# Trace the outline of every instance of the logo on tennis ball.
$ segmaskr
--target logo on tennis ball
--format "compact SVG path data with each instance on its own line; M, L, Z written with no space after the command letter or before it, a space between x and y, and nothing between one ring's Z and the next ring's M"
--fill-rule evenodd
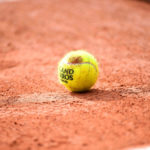
M68 80L73 80L73 78L74 70L72 69L60 68L60 77L62 82L68 83Z
M60 73L61 71L60 75L61 81L67 83L68 83L68 80L73 80L73 78L74 70L72 69L60 68ZM82 57L80 56L76 57L70 57L68 61L68 64L78 64L82 62Z

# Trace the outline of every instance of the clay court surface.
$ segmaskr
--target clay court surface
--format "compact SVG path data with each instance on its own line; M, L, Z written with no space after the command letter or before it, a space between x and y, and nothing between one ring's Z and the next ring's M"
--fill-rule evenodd
M150 145L150 2L142 0L49 0L34 0L4 1L0 0L0 5L0 150L121 150ZM98 80L90 92L83 93L69 93L63 86L59 84L57 77L57 65L60 59L68 52L75 49L84 49L93 54L98 59L100 72Z

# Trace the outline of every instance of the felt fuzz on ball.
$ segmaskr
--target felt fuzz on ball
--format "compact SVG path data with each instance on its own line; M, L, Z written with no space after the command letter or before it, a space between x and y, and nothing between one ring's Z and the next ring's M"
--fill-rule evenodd
M58 69L58 76L60 83L64 85L67 89L73 92L81 92L88 91L95 83L98 77L99 72L98 67L98 65L97 61L94 56L87 52L82 50L75 50L77 51L72 51L65 55L65 57L59 62Z

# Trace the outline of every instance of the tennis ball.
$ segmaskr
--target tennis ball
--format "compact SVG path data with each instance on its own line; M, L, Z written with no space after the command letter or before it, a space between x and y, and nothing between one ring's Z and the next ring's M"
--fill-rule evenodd
M98 77L99 72L98 69L98 64L94 56L87 52L82 50L78 50L76 51L72 51L67 54L59 63L58 68L58 76L60 83L64 85L67 89L73 92L81 92L88 91L95 83Z

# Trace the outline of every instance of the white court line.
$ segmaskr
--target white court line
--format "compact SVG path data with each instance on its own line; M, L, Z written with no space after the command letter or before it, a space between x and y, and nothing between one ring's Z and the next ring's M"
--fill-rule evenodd
M126 150L150 150L150 146L145 146L141 147L131 148L123 149Z

